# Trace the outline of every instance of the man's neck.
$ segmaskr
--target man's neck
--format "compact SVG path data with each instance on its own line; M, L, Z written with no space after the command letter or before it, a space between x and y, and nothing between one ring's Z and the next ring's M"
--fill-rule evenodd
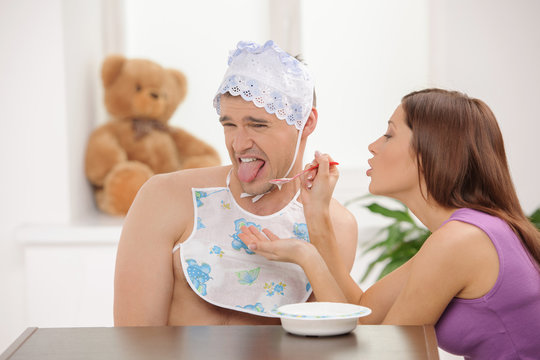
M247 197L241 198L240 194L244 192L238 182L238 180L233 178L230 183L230 189L237 203L245 210L256 215L263 216L270 215L279 211L292 201L299 189L299 180L283 185L280 191L275 185L271 191L267 193L255 202L252 201L253 197Z

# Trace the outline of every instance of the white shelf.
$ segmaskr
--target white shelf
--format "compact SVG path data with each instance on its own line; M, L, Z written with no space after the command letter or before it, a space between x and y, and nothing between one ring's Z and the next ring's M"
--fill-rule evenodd
M15 231L15 239L24 245L76 245L109 244L117 244L119 240L122 228L123 218L112 217L100 214L96 214L86 219L66 224L27 224L19 226Z

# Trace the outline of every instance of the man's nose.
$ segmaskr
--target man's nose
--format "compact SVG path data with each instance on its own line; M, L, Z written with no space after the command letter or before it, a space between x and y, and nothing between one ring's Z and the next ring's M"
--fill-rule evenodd
M236 135L233 141L233 148L235 152L240 153L249 149L253 146L253 141L252 139L246 131L242 129L239 129L239 131L237 131Z

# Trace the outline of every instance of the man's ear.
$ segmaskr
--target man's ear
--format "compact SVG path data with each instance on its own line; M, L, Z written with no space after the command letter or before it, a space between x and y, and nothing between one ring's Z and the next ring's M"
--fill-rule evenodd
M304 138L310 135L315 129L317 124L318 118L318 113L316 108L312 108L312 110L307 120L302 133L302 137Z

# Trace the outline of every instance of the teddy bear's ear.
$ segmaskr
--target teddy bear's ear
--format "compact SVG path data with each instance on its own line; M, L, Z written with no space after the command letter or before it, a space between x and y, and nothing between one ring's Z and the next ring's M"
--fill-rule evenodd
M178 88L177 86L179 96L178 103L182 102L185 97L187 93L187 79L185 75L181 72L177 70L173 69L168 69L169 73L171 73L176 81Z
M113 83L114 81L120 73L125 62L126 62L126 58L121 55L108 55L104 61L102 67L102 81L104 86L106 87Z

